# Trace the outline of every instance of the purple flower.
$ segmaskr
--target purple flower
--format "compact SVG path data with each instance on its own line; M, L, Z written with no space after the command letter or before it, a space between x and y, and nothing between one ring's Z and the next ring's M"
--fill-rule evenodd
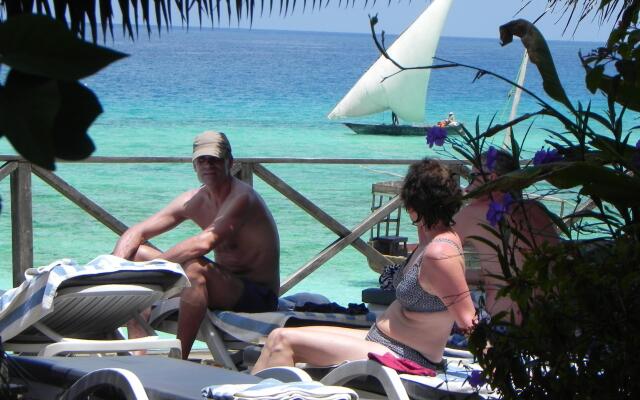
M490 146L487 152L486 157L486 166L489 172L492 172L495 168L498 152L496 148L492 146Z
M477 388L480 386L484 385L486 382L481 370L473 370L469 376L468 378L468 382L472 387Z
M543 146L539 151L536 152L534 156L533 161L534 166L536 166L553 162L561 161L562 157L556 149L545 150Z
M447 130L441 127L436 126L427 128L426 137L426 142L431 149L435 143L436 146L442 146L447 136Z
M513 197L508 193L504 193L502 201L503 202L491 201L486 216L487 221L494 227L501 221L506 213L513 202Z

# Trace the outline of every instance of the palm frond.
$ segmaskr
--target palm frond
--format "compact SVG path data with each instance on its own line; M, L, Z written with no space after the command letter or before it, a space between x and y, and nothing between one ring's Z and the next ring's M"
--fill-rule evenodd
M113 38L113 3L117 3L122 19L123 33L133 39L138 36L140 10L142 15L142 23L147 27L147 34L151 34L151 18L155 17L155 24L159 33L164 25L168 29L172 23L172 10L178 12L182 23L189 27L191 11L197 13L200 26L205 15L209 16L212 25L220 22L226 10L227 23L231 24L233 14L239 25L244 18L252 26L255 10L259 7L261 16L268 9L269 16L273 13L274 0L269 0L268 4L263 0L258 3L254 0L98 0L98 8L95 0L0 0L0 21L13 15L31 13L51 16L66 24L74 34L84 39L89 34L93 42L98 41L97 18L99 13L100 22L103 40L109 33ZM565 31L575 21L575 28L590 15L601 24L611 20L626 22L625 11L637 11L640 6L640 0L547 0L547 11L560 13L557 21L566 20ZM278 10L281 16L291 15L295 9L296 0L279 0ZM311 0L311 10L329 6L330 0ZM338 7L355 7L356 0L337 0ZM360 0L363 7L375 6L376 1ZM150 1L154 2L154 17L150 12ZM306 10L307 0L303 0L302 13ZM531 1L527 1L523 7L531 6ZM388 0L389 7L392 0ZM90 26L87 30L86 23Z
M600 24L611 21L620 22L625 10L632 8L637 9L640 2L637 0L547 0L547 10L553 13L558 11L560 15L556 22L566 20L564 29L565 33L573 21L574 24L574 32L582 22L591 16L592 20L596 21Z

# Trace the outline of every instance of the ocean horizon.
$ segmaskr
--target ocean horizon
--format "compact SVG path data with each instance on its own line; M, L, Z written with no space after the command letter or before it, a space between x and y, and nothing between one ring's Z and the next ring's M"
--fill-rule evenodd
M327 114L379 55L369 34L217 28L173 28L158 38L155 30L148 40L143 26L135 43L121 36L115 28L113 41L107 39L106 46L131 54L83 82L96 93L105 110L88 132L98 148L93 155L118 157L151 156L190 157L193 137L207 128L227 132L236 158L250 157L418 159L427 156L451 159L451 148L428 148L423 137L395 137L355 135L339 122L327 120ZM56 173L128 226L137 223L160 209L180 193L199 185L190 164L98 164L58 163ZM372 183L402 178L407 166L364 165L266 164L265 166L348 228L356 226L370 214ZM118 237L34 176L33 187L34 265L45 265L59 258L73 258L82 263L111 251ZM465 125L486 127L492 119L505 122L510 109L509 85L487 76L475 81L475 71L461 68L432 71L428 92L425 124L434 124L452 111ZM338 237L255 176L254 185L274 214L281 236L281 278L288 276L334 241ZM365 257L352 248L347 248L289 292L309 291L322 293L338 303L360 302L360 290L377 284L377 276L368 266ZM515 81L523 50L518 40L502 48L497 39L442 37L436 57L485 68ZM606 107L604 96L587 93L578 55L598 46L597 42L548 41L558 73L570 98L603 113ZM0 182L3 209L0 215L0 288L11 287L11 204L9 178ZM547 118L536 118L524 144L526 156L543 146L550 135L545 129L562 129ZM151 241L161 248L167 248L199 230L187 222L174 231ZM552 104L556 104L544 95L536 68L530 63L524 85ZM534 99L523 96L518 113L530 112L540 108ZM389 123L389 112L359 119L358 122ZM400 233L415 242L415 231L404 216ZM5 137L0 143L0 154L15 154ZM517 127L516 136L523 139L529 123ZM493 143L500 146L502 138L499 134Z
M208 25L184 27L178 24L174 24L168 29L163 25L161 32L158 32L157 25L151 23L151 34L147 33L146 26L139 22L137 35L135 42L142 40L163 40L167 35L171 35L175 30L187 32L196 31L229 31L252 32L278 32L294 34L312 34L316 35L329 34L352 35L365 36L371 39L371 35L370 31L364 32L332 31L303 29L265 28L218 26L206 26ZM106 43L101 32L98 34L99 39L97 44L109 47L122 40L130 41L122 36L122 25L114 23L113 40L108 32ZM498 26L496 26L495 36L476 36L450 35L442 35L441 40L455 39L476 40L492 40L499 42L499 35ZM604 44L600 41L594 40L554 39L545 39L549 43L557 42L561 43L566 42L576 44L586 44L596 46ZM390 33L385 31L386 40L389 45L399 36L399 33ZM379 35L383 29L382 28L376 30ZM513 42L517 42L520 40L516 37ZM137 29L133 25L134 32Z

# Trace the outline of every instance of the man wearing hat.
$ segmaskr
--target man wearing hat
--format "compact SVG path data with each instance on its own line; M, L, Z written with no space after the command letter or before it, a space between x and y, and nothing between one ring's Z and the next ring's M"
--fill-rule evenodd
M181 297L177 336L181 340L183 358L187 358L207 308L251 312L273 311L277 308L279 284L279 238L274 219L260 195L250 186L232 176L230 172L233 161L230 143L222 132L206 131L196 137L193 146L193 166L202 186L182 194L153 216L127 230L117 242L113 254L123 258L138 261L160 258L181 264L190 280L192 286L183 290ZM144 244L148 240L172 229L186 220L194 221L203 231L180 242L163 253ZM133 337L143 336L141 327L130 324ZM204 256L211 251L215 252L215 262Z

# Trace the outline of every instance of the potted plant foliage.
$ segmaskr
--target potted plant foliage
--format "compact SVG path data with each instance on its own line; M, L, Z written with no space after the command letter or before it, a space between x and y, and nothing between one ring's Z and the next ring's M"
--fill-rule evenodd
M478 122L474 133L466 130L460 139L446 138L455 151L481 171L492 149L485 145L489 137L508 129L512 134L509 149L520 162L520 168L486 183L467 194L469 199L497 192L507 193L500 202L492 202L487 212L486 236L477 239L493 246L503 273L495 275L503 282L497 296L509 297L521 312L517 319L513 312L503 312L479 322L469 339L469 347L483 368L484 379L504 398L532 399L543 398L636 398L640 392L640 338L637 334L640 324L640 141L635 133L637 126L625 126L625 122L637 117L627 114L640 112L640 29L636 26L640 4L632 2L625 5L618 25L612 32L605 46L578 57L585 70L585 85L592 93L601 92L606 96L608 107L604 112L592 109L590 104L574 104L565 93L544 37L533 24L523 20L511 21L500 28L502 45L509 43L515 35L520 37L541 77L545 93L557 103L553 106L526 88L521 89L537 100L540 109L503 124L481 129ZM556 195L571 196L577 203L572 212L562 216L547 212L564 240L556 244L532 241L521 226L506 217L524 201L519 194L541 184ZM560 122L561 130L547 130L546 145L529 160L521 158L522 139L513 134L513 127L539 115L550 117ZM436 145L444 143L441 133L435 128L427 133L427 140ZM476 68L478 76L490 75L505 80L496 74ZM445 63L438 67L460 67L455 63Z

